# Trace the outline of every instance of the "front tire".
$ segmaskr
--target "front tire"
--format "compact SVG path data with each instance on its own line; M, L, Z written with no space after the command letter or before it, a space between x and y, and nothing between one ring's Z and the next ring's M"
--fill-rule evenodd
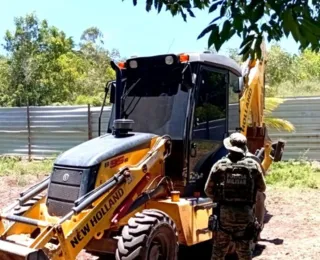
M175 223L173 221L167 214L161 211L153 209L146 209L140 213L136 213L134 217L130 218L127 225L123 228L121 236L118 241L118 247L116 251L116 260L176 260L177 258L179 244L178 243L178 237Z

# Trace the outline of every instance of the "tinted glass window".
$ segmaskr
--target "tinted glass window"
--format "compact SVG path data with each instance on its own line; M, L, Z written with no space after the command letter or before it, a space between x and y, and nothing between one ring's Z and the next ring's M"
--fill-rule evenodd
M185 132L185 126L189 95L184 84L182 82L184 65L164 66L163 65L148 61L151 65L140 68L126 71L126 82L123 97L124 112L122 116L134 120L133 131L138 132L153 133L159 135L169 134L173 140L182 140ZM110 117L109 132L114 118L114 107Z
M217 140L222 140L226 131L226 115L227 111L226 107L227 99L227 74L220 72L208 70L204 69L201 74L201 81L196 104L195 111L195 119L198 125L195 127L193 135L194 139Z
M228 128L229 132L234 132L237 128L241 127L240 126L239 99L239 93L235 93L233 89L239 89L239 77L232 73L229 73L229 90L228 88L229 96L229 102L228 107L229 105L228 116Z
M182 140L184 135L185 123L189 95L187 92L179 90L176 95L165 95L144 97L138 96L139 97L129 96L126 99L124 108L127 114L129 114L128 118L134 120L133 131L140 132L154 133L155 134L162 135L169 134L173 139ZM109 131L110 133L115 114L115 107L113 106L110 118L109 127Z

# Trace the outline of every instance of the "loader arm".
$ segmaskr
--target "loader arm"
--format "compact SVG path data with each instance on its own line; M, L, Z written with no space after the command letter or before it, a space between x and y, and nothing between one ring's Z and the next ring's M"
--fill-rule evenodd
M0 224L1 235L0 244L0 253L1 259L61 259L75 259L81 250L83 250L93 237L99 239L105 230L115 230L119 228L119 221L122 216L130 214L127 209L132 205L134 199L138 197L141 190L145 189L146 185L150 183L150 176L158 176L164 175L163 162L170 153L170 139L166 136L158 138L151 150L135 165L127 165L116 174L107 182L98 187L87 196L78 200L72 210L62 218L56 218L54 223L45 220L50 218L50 216L44 216L40 222L40 215L35 220L27 216L16 218L4 213L1 214L1 220L6 219L15 222L5 230L2 221ZM37 236L26 245L19 244L9 239L10 235L20 234L19 230L24 226L24 230L28 230L27 226L36 226L42 230ZM37 258L31 258L32 254L42 254ZM37 207L46 207L43 203ZM53 241L53 245L47 246ZM148 181L144 181L147 177Z
M248 147L251 153L255 153L260 148L260 158L262 162L262 166L265 172L267 171L273 161L280 161L284 147L284 142L280 141L274 144L268 135L268 133L264 121L265 95L265 68L267 55L266 50L265 42L262 40L261 49L261 59L248 59L244 65L244 71L243 75L244 83L244 88L240 98L240 120L241 132L248 138Z

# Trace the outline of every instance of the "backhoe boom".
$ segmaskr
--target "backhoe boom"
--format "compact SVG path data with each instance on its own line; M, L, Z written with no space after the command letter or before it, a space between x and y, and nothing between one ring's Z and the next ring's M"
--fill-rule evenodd
M244 78L244 88L241 94L240 103L240 118L241 132L248 138L248 145L250 152L254 153L260 148L260 158L265 172L267 171L273 161L277 161L281 160L282 154L284 147L284 142L280 141L273 144L268 134L264 121L265 95L265 68L267 57L265 42L262 40L261 49L261 59L253 59L249 58L243 66L244 70L243 80Z

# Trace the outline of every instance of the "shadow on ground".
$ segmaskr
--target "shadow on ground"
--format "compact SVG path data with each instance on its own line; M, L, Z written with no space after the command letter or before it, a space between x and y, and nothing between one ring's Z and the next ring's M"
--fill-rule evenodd
M198 245L193 246L188 248L184 247L180 247L179 258L180 259L196 259L211 260L212 244L211 242L205 242ZM253 258L254 258L261 255L267 246L258 243L255 248L255 250L253 254ZM262 239L258 242L265 242L272 243L276 245L284 244L283 243L284 239L275 238L277 239L272 239L270 240L266 239ZM229 255L224 259L227 260L238 260L238 258L236 254L231 254L233 255Z
M204 242L200 244L194 246L188 247L184 246L180 246L179 251L178 259L181 260L188 259L211 260L212 245L211 241L208 242ZM262 254L263 250L267 247L265 245L257 244L256 247L255 251L253 255L253 258L258 256ZM267 241L271 243L279 244L283 243L283 240L279 239L274 239L272 240L260 240L263 241ZM100 256L99 260L115 260L114 256L108 255L110 256ZM224 259L227 260L238 260L238 258L236 254L231 254L233 255L229 255Z
M264 222L264 224L266 224L270 221L273 216L272 214L271 214L267 211L265 215Z
M205 260L206 259L210 260L211 259L212 245L211 241L207 242L204 242L200 244L193 246L190 247L180 246L179 251L178 259L201 259Z
M194 246L188 247L184 246L180 246L179 249L178 259L180 260L189 259L209 260L211 259L212 247L212 241L207 241ZM254 258L261 255L267 246L258 243L255 248L255 250L253 254L253 258ZM262 239L258 242L263 242L272 243L276 245L284 244L283 243L283 239L276 238L274 239ZM264 223L268 223L273 216L273 215L266 211ZM236 254L231 254L233 255L229 255L224 259L227 260L238 260L238 258ZM100 257L99 260L107 260L105 259L111 260L115 259L114 256L110 256L106 258L106 256L102 257Z

